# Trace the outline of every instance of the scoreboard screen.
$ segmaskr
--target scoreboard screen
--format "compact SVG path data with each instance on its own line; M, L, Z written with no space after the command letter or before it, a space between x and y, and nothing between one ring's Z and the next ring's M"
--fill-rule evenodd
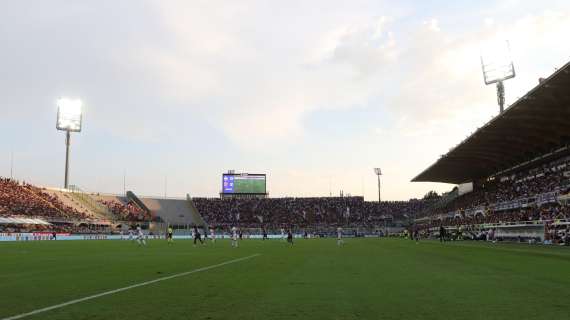
M266 174L249 174L243 173L241 174L223 174L222 181L222 189L224 194L266 194Z

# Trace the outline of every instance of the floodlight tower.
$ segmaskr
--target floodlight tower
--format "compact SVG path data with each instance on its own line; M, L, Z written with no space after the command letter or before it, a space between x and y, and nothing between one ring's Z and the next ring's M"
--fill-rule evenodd
M82 102L78 99L60 98L57 102L58 110L56 126L57 130L64 131L66 132L66 141L65 139L66 149L65 173L64 184L64 188L68 190L69 184L69 161L71 138L71 132L80 132L82 127Z
M380 176L382 175L381 168L374 168L374 172L377 176L378 180L378 201L381 202L381 183Z
M509 42L505 40L505 43L494 48L488 49L481 54L481 62L485 85L488 85L496 83L497 93L497 98L501 114L504 110L505 96L504 81L515 77L516 73L515 72L514 64L510 56L510 49Z

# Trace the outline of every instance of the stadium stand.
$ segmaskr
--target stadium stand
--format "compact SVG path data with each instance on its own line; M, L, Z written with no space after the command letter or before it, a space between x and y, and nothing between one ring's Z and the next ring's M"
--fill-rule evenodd
M559 157L563 153L568 153L568 144L570 137L570 109L567 105L570 101L570 63L562 67L551 76L538 84L537 86L450 151L431 166L417 176L411 181L442 182L458 184L482 179L515 170L536 166L541 162Z
M128 191L126 196L93 194L89 195L98 202L108 207L111 212L115 215L115 220L119 221L134 222L143 222L166 223L171 225L182 226L196 225L203 226L204 222L191 202L186 199L173 198L145 197L137 197L134 192Z
M470 230L472 239L486 236L490 233L508 238L534 237L546 242L559 238L560 230L565 230L570 224L570 211L566 202L570 195L570 90L570 64L566 64L549 78L541 82L527 94L443 156L434 164L415 177L412 181L446 182L458 184L472 182L474 187L472 192L455 196L444 204L435 205L415 221L425 229L435 231L440 226Z
M186 199L165 199L149 197L139 197L140 201L149 209L153 216L168 224L180 226L189 225L193 225L204 226L204 222L203 220L190 202Z
M41 188L39 188L25 182L21 183L12 179L0 178L0 215L7 216L15 216L38 217L47 218L53 220L71 220L88 219L90 216L87 211L80 211L72 205L64 203L57 195Z
M128 192L127 196L105 195L84 192L75 187L70 190L37 187L27 183L5 178L0 178L0 222L1 230L19 230L36 231L57 230L61 231L70 230L80 233L84 230L90 230L92 234L106 231L111 232L112 226L120 228L122 224L129 226L136 224L146 225L150 228L160 228L160 224L165 222L172 225L187 226L196 225L203 226L204 222L189 199L179 199L139 198L132 192Z
M79 212L83 212L87 215L89 219L100 220L104 220L109 217L104 215L97 211L93 210L83 202L73 195L74 193L64 189L50 188L41 188L44 192L58 199L65 205L74 209Z
M106 206L109 211L113 214L113 220L118 221L138 222L151 221L151 214L146 208L142 208L132 201L127 197L114 195L106 195L92 194L91 197L95 199L99 204Z
M285 226L290 227L315 228L342 225L353 227L374 227L384 225L386 221L405 220L412 217L415 212L419 212L432 205L435 199L385 202L367 202L361 197L317 197L315 198L278 198L252 199L234 198L230 199L194 198L192 200L199 212L208 224L220 227L227 227L240 224L241 227L277 229Z

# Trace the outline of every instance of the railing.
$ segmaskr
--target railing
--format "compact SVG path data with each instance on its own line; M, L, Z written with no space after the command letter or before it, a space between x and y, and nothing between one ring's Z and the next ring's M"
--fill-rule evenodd
M126 193L127 199L133 202L141 209L147 213L150 213L150 211L148 207L131 191L127 191Z
M525 227L538 226L551 225L562 226L566 225L570 225L570 219L550 219L546 220L541 220L519 221L504 222L492 223L480 223L453 225L444 225L445 229L452 230L467 226L474 227L478 229L499 228ZM434 226L429 228L429 230L434 231L438 231L440 227L438 226Z

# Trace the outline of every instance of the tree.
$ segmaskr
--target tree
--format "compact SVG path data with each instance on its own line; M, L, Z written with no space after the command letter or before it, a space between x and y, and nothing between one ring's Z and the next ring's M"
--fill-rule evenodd
M440 195L435 191L433 190L426 193L423 198L425 200L430 200L439 199L440 197Z

